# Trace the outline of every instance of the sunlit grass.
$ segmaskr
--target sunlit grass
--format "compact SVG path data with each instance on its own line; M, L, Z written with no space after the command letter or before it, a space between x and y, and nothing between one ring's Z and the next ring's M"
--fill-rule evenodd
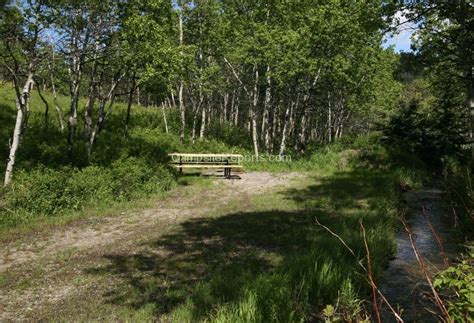
M82 316L73 308L65 309L64 317L104 317L114 309L120 319L160 320L182 322L204 321L227 322L309 321L319 319L321 311L327 304L333 304L345 319L362 319L364 315L364 302L369 292L365 274L356 262L364 260L366 254L360 230L360 221L365 225L375 275L382 273L387 260L394 250L394 233L398 224L399 208L399 181L408 179L419 185L420 176L410 177L410 172L403 176L387 157L350 153L352 159L322 173L323 165L313 164L314 171L306 170L289 185L270 193L252 196L246 206L231 202L202 218L185 220L177 229L145 242L141 250L128 253L105 255L108 264L88 269L88 274L95 279L118 279L122 282L108 291L106 299L97 300L92 313ZM316 224L316 218L343 238L357 256L357 260L332 236ZM347 156L339 152L330 158L337 160L337 155ZM93 307L87 301L84 306Z
M402 165L393 160L391 153L372 138L362 137L349 143L340 142L315 150L307 157L281 163L245 163L245 171L296 172L302 174L286 186L262 195L249 196L247 201L232 199L203 217L188 219L172 227L169 232L157 232L156 237L143 242L132 252L104 253L101 260L80 274L84 282L92 282L97 289L90 297L69 299L59 311L44 309L43 318L89 320L111 319L130 321L172 320L179 322L209 321L226 322L310 321L321 319L320 312L327 304L338 304L338 310L347 319L358 319L363 317L362 300L366 298L369 291L364 272L359 269L358 260L364 261L366 254L359 223L365 225L375 276L381 273L388 258L394 249L394 234L398 219L400 184L414 188L421 184L426 175L415 165ZM137 106L134 116L135 126L126 137L117 130L122 126L123 108L119 104L109 120L112 131L104 133L99 140L93 163L107 168L121 157L145 152L141 156L149 162L164 162L160 158L170 151L194 149L201 152L217 151L242 152L242 147L231 147L215 140L205 141L191 149L180 143L170 115L170 126L174 132L168 135L163 132L160 113ZM159 191L151 194L139 194L127 200L86 204L76 210L64 209L55 214L31 214L4 209L2 215L14 211L17 223L4 225L5 232L68 223L79 218L118 214L145 207L167 193ZM17 169L26 170L46 163L52 170L61 169L64 150L64 137L56 128L50 137L41 137L28 143L26 139ZM195 187L186 193L199 195L201 189L211 189L212 179L196 176L184 176L177 179L178 185ZM1 90L0 96L8 106L2 113L2 120L8 120L6 130L1 132L0 139L7 141L12 121L11 92ZM31 120L31 134L43 127L40 102L33 96L34 114ZM343 238L357 256L357 260L332 236L316 224L316 218ZM74 256L74 249L58 256L63 260ZM61 98L61 105L67 106L67 98ZM20 216L32 216L22 221Z

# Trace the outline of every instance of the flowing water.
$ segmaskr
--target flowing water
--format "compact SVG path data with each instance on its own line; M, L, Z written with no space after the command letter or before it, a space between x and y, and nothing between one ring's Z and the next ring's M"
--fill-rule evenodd
M444 191L436 188L426 188L405 193L404 197L407 203L408 211L406 222L412 233L414 244L422 258L430 277L447 267L446 264L453 260L459 252L459 242L454 227L453 217L448 200ZM432 293L425 276L418 263L407 231L403 227L397 234L397 242L398 250L394 258L389 262L388 267L378 283L379 288L394 308L401 309L401 316L405 322L437 322L441 320L438 315L439 311L433 301ZM382 306L382 322L396 322L395 316L388 311L387 306Z

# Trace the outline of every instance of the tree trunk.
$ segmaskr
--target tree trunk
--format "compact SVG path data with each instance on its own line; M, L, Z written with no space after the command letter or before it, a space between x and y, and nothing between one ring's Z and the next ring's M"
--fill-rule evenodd
M98 112L98 119L89 139L87 147L87 156L89 161L91 156L93 146L96 140L96 137L99 131L102 127L105 119L105 109L106 101L104 100L100 100Z
M277 104L273 113L272 132L270 144L270 151L272 154L274 147L274 142L279 129L279 124L280 120L279 111L280 106L281 105Z
M172 89L171 94L171 101L173 105L173 107L176 107L176 104L175 97Z
M235 104L235 110L234 121L233 119L234 123L234 126L238 127L239 117L239 99L238 96L234 102Z
M92 66L90 76L89 94L84 113L84 137L86 142L90 140L91 132L92 134L93 120L93 110L95 102L96 96L96 79L98 59L99 52L100 48L100 44L97 35L94 35L94 50L92 58Z
M31 80L28 85L29 87L27 91L28 92L23 92L26 90L24 89L23 88L22 97L23 99L24 97L23 93L28 93L27 94L27 100L25 99L22 101L24 105L23 104L24 110L23 124L22 131L22 135L20 138L20 143L21 145L21 140L24 136L28 128L28 125L30 113L30 93L33 88L34 84L34 80ZM30 77L28 76L27 80Z
M126 73L123 73L116 78L110 88L106 96L100 96L99 103L98 115L98 119L91 134L88 144L87 149L88 159L90 159L94 143L95 143L97 135L101 132L104 126L106 118L106 108L107 102L110 102L109 107L109 111L112 107L114 102L115 96L115 91L118 85Z
M71 41L69 44L72 54L72 61L69 67L70 83L70 109L68 119L67 154L69 162L72 162L73 158L73 148L75 129L77 121L77 115L80 91L82 79L82 66L85 60L89 42L90 34L91 29L87 29L85 34L82 38L82 27L80 24L72 29ZM75 4L70 19L77 20L80 15L80 11Z
M257 117L256 114L258 103L258 87L259 77L258 68L256 65L255 70L255 81L253 95L253 104L251 108L250 113L252 128L252 137L254 149L254 152L257 159L259 158L258 142Z
M94 81L92 81L90 86L89 95L85 108L84 115L84 137L87 142L90 138L92 132L93 122L93 107L95 103L95 88Z
M269 125L270 104L271 100L271 81L270 72L271 70L269 65L267 66L266 75L266 79L267 83L265 96L264 109L263 113L262 118L261 137L262 135L261 141L264 142L266 151L268 152L269 150L269 129L268 131Z
M179 87L179 106L181 125L180 134L180 138L181 142L184 142L185 134L185 108L183 98L183 83L181 80Z
M45 129L48 129L49 127L49 104L43 95L39 85L37 83L37 92L45 106L44 121Z
M229 95L226 91L223 96L223 116L224 122L228 122L228 109L229 99Z
M192 144L195 144L196 134L197 123L197 119L198 111L197 111L193 114L193 118L192 133Z
M132 83L130 89L128 100L126 117L125 124L125 130L127 134L129 126L131 115L131 110L133 99L134 94L136 89L136 74L135 71L132 75Z
M15 125L10 147L9 156L4 179L4 186L9 185L12 179L13 174L13 170L15 163L16 158L16 154L20 144L22 133L24 120L26 119L29 108L30 93L31 87L33 83L33 72L30 72L24 85L20 97L17 97L17 112Z
M471 153L472 163L474 166L474 67L471 66L467 72L468 79L467 92L467 96L466 100L470 115L470 128L471 144L470 142L471 148Z
M207 108L205 105L201 110L201 121L200 136L200 140L202 140L204 139L206 124L206 113Z
M72 161L73 153L73 145L75 128L77 120L77 108L79 96L80 83L79 80L73 80L71 87L71 103L70 110L68 118L68 126L67 149L67 155L70 162Z
M184 142L185 136L185 108L183 96L183 86L184 88L183 80L181 79L179 85L179 107L180 111L181 125L180 138L181 142ZM179 43L181 47L183 44L184 39L183 34L183 17L182 8L179 13ZM182 55L182 51L179 53ZM183 76L180 77L182 78Z
M327 95L328 99L328 115L327 120L328 142L331 143L332 141L332 113L331 98L330 93L329 91Z
M296 126L295 127L296 111L298 110L299 102L299 97L297 96L295 102L292 102L289 118L289 122L288 137L293 137L294 135L295 130Z
M238 111L238 107L236 104L236 92L234 88L232 95L231 106L231 111L230 122L236 126L237 126L237 121L238 121L237 117Z
M284 155L286 150L286 146L287 132L290 125L289 126L290 120L289 121L291 112L292 113L291 109L292 110L293 103L292 101L289 105L288 103L285 113L284 123L283 128L281 141L280 146L279 156L281 159Z
M264 140L266 151L269 153L271 153L272 148L271 141L272 126L270 122L270 111L268 112L267 125L265 131L265 136Z
M165 105L163 103L162 106L162 112L165 126L165 130L168 135L169 132L167 120L165 109Z
M53 77L53 74L51 74L51 81L53 93L53 100L55 107L56 110L58 114L60 128L63 132L65 127L64 124L64 119L62 111L57 102L57 94L55 85Z
M307 106L305 106L304 109L304 113L301 122L301 130L299 136L299 151L304 154L306 145L307 131L308 127L307 125L309 122L309 110Z

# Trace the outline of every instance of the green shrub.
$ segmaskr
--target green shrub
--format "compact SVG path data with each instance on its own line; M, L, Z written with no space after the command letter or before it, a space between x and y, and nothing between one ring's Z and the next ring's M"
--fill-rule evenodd
M147 163L144 159L132 157L114 161L110 167L89 166L80 170L67 167L56 169L40 167L28 171L22 170L17 172L11 185L2 192L0 207L0 214L7 212L8 216L1 216L1 225L14 225L19 222L26 221L32 217L56 215L62 211L82 209L85 205L102 205L136 198L145 197L150 194L168 190L175 184L175 177L171 170L159 164L155 166Z
M439 274L434 281L434 287L442 293L447 303L447 308L451 318L456 322L469 322L474 316L474 247L471 247L470 253L462 259L461 263L450 267Z
M73 176L69 179L67 190L65 194L69 195L70 199L75 201L76 208L79 208L81 205L93 203L106 203L111 201L113 196L112 191L112 187L113 177L107 169L95 166L91 166L75 172Z
M467 143L465 135L468 132L464 125L460 124L457 120L463 120L461 109L454 109L450 106L438 105L433 106L428 114L423 108L423 105L419 102L414 101L401 108L398 115L394 116L387 126L384 131L387 144L393 147L416 154L427 164L437 169L442 166L441 160L443 156L453 156L464 161L467 156L462 147Z
M68 181L72 174L73 170L69 168L63 168L59 170L55 170L43 167L39 167L28 171L22 170L17 172L13 182L5 193L4 198L9 209L14 210L24 210L32 213L51 214L55 214L60 210L66 208L76 208L75 202L68 199L67 189Z
M131 157L115 161L111 166L112 184L113 185L112 190L114 198L120 200L128 200L142 196L142 195L169 189L173 182L173 178L170 172L161 166L154 166L146 163L144 159L132 157Z

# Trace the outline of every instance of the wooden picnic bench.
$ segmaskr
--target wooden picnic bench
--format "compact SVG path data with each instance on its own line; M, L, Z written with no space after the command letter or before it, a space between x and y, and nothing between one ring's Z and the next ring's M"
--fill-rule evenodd
M184 168L203 168L207 169L218 168L224 168L224 176L227 178L231 178L231 169L242 169L243 167L240 163L243 158L243 156L239 154L205 154L183 153L172 153L168 155L171 159L171 165L179 169L181 174Z

